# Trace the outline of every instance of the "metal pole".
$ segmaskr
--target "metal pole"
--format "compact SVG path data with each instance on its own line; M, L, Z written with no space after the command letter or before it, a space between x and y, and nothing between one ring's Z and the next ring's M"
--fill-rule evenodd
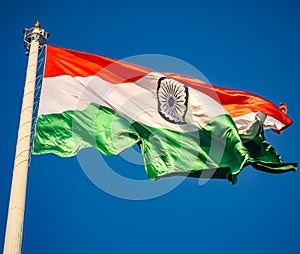
M30 153L30 141L32 125L32 119L34 96L39 48L46 43L48 35L44 30L40 28L40 24L37 22L34 26L34 28L28 29L24 29L24 39L25 47L29 50L29 54L23 98L19 126L15 157L9 205L3 254L21 254L24 215L25 209L26 190L28 169L28 164Z

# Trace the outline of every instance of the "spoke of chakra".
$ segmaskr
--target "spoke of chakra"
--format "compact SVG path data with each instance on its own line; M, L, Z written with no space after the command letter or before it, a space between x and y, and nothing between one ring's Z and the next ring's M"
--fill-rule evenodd
M168 99L167 95L163 94L161 96L163 100L167 101Z
M175 105L179 107L185 107L185 106L184 102L186 101L180 100L176 100L176 104Z
M165 99L169 98L168 97L168 94L163 91L161 93L160 91L160 96Z
M172 110L173 114L176 116L178 116L176 108L174 107Z
M167 104L166 104L162 106L162 108L164 111L168 111L169 110L169 106L168 108Z
M184 103L185 102L184 97L181 97L181 98L176 98L176 101L177 103L182 103L183 102ZM183 98L181 99L181 98Z
M170 85L170 84L167 83L165 90L166 93L169 94L172 88Z
M166 99L169 97L169 93L168 93L165 91L162 92L162 93Z
M183 91L180 91L180 88L182 87L178 86L177 87L176 86L174 90L174 94L177 98L178 94L179 94Z
M173 108L171 107L167 107L169 106L166 107L168 112L171 113L173 112Z
M176 98L178 95L179 92L180 94L179 87L180 86L174 86L173 93L173 94Z
M183 107L181 107L177 105L174 106L176 107L174 107L176 111L176 112L180 112L181 114L185 111L183 111Z
M183 118L183 116L182 111L175 109L176 116L179 118L180 118L181 121Z

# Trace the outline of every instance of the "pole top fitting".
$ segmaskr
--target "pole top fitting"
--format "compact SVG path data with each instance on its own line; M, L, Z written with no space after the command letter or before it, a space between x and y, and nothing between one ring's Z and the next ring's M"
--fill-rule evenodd
M39 21L38 21L34 24L34 28L40 28L41 27Z
M49 33L42 29L40 24L38 20L34 25L34 27L27 29L29 28L24 28L23 32L24 34L24 45L27 50L29 50L32 41L35 40L39 42L39 48L43 48L45 46L47 42L47 38L49 37Z

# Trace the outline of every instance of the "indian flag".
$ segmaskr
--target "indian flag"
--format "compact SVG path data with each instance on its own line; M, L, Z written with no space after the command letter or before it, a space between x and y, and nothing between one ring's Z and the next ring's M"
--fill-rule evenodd
M293 122L286 114L286 105L279 108L269 101L256 95L247 92L216 87L194 78L172 73L162 73L129 63L109 58L48 45L46 51L44 75L34 136L34 154L54 153L63 157L74 156L81 148L94 147L105 155L115 155L136 144L140 147L148 176L152 179L175 175L185 175L197 177L208 177L228 179L232 183L236 182L237 176L244 167L250 164L256 169L276 173L296 170L297 165L293 163L283 163L273 147L264 140L263 129L271 129L279 133Z

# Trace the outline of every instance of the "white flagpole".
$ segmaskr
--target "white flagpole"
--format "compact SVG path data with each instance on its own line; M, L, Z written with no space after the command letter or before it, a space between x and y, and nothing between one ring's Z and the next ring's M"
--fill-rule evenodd
M29 54L23 98L19 126L17 143L16 148L13 173L7 221L3 254L20 254L22 245L23 224L25 208L26 190L29 158L30 154L30 143L32 124L32 118L35 88L37 65L39 48L45 44L48 36L40 26L41 25L37 22L32 29L24 29L24 39L25 47L29 50Z

